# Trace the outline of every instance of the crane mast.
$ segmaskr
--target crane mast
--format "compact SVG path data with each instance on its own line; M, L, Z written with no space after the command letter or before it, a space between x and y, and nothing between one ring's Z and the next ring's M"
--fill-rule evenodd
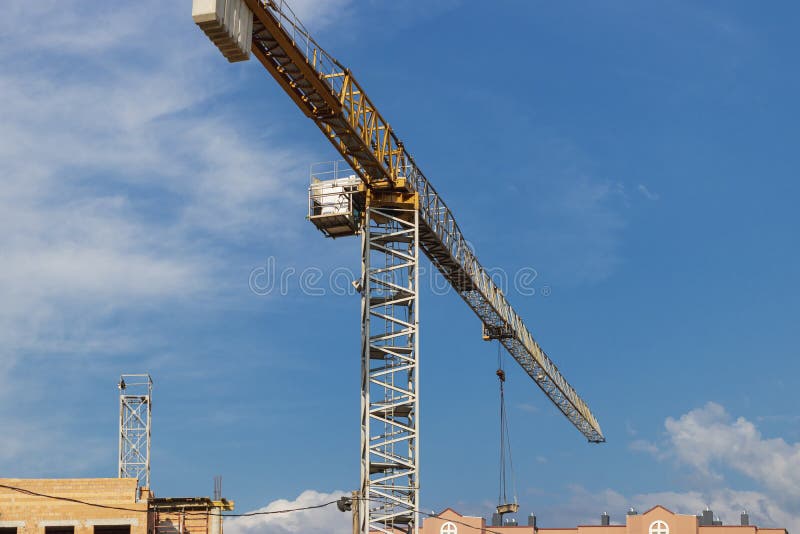
M245 60L250 50L301 110L320 128L354 173L352 179L317 184L316 199L311 201L309 217L326 236L362 235L362 278L358 285L362 299L362 323L361 484L359 504L360 532L417 532L419 444L419 340L418 263L421 250L481 320L484 339L497 339L570 422L593 444L606 441L593 414L537 342L468 245L452 213L352 73L319 45L283 0L194 0L194 19L231 61ZM195 13L198 3L216 10L219 24L204 22ZM237 14L246 6L249 18L228 27L232 4ZM326 194L346 204L347 210L325 210ZM244 32L251 33L246 45L231 53L232 46L248 37Z

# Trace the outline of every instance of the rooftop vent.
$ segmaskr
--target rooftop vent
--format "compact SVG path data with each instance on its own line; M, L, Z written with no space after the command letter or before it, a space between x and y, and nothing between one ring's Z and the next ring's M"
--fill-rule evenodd
M714 518L713 511L707 506L705 510L703 510L700 519L700 526L713 526L714 522Z

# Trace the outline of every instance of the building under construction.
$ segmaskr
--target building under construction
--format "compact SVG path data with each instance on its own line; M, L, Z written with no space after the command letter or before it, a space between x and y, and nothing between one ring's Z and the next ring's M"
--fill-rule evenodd
M222 534L222 512L234 510L234 503L221 496L221 479L215 479L215 497L182 497L158 498L151 490L150 479L151 419L153 383L149 374L121 375L119 382L119 449L117 478L56 479L0 479L0 534Z
M157 498L146 488L139 487L136 478L87 478L83 479L0 479L0 534L222 534L222 511L233 510L233 503L225 499L216 500L206 497L178 498Z

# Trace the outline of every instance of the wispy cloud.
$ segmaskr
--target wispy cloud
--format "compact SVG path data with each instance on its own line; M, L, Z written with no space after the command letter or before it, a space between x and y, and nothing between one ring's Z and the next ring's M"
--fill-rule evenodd
M653 443L646 440L638 439L629 443L629 449L633 451L639 452L643 452L658 456L660 452L659 448Z
M326 0L324 3L317 0L289 0L287 3L293 11L303 23L311 31L324 28L347 17L348 8L352 4L352 0Z
M527 169L515 178L517 198L524 199L524 209L530 209L530 203L535 202L536 210L530 210L529 234L527 239L537 251L537 257L548 258L551 265L546 269L548 281L556 275L555 283L574 284L593 283L606 279L614 273L623 261L621 246L628 223L626 213L629 203L627 188L623 182L597 175L592 164L580 148L569 140L542 133L535 144L528 147L531 167L537 170L531 174Z
M570 182L564 189L554 207L560 219L559 227L553 230L551 239L557 242L557 247L567 253L562 255L570 261L568 269L576 280L582 282L593 282L607 278L614 272L622 261L619 251L622 231L627 224L620 206L626 202L625 187L617 182L592 178L586 175L581 175Z
M4 65L0 80L0 202L0 331L0 395L9 395L21 387L19 378L37 362L145 352L162 331L138 319L169 308L198 310L203 304L218 312L226 306L225 289L231 285L231 246L264 240L265 234L279 243L298 229L304 207L303 188L285 188L286 175L305 175L305 163L313 158L278 143L268 128L253 132L244 127L237 107L217 98L230 89L216 68L230 68L212 46L192 46L205 38L191 21L184 3L118 4L95 2L16 1L3 4L6 15L0 22L0 57ZM0 466L44 453L6 443L0 457ZM4 414L4 426L31 435L13 414ZM31 40L33 34L48 38Z
M638 435L638 431L635 427L630 420L626 420L625 425L626 432L629 436L633 437L637 435Z
M11 230L0 235L4 266L0 274L0 331L4 336L4 349L32 345L53 332L36 325L75 319L78 310L100 317L121 309L210 290L222 282L214 277L220 265L218 248L207 246L210 239L240 241L261 234L267 224L295 219L283 216L288 207L302 208L301 190L290 192L281 183L304 158L291 150L251 140L232 111L205 112L199 105L219 93L220 86L208 82L211 71L198 65L206 57L177 42L187 37L149 34L147 29L160 26L161 10L105 8L92 15L79 3L58 3L59 21L34 15L41 7L13 1L8 7L22 24L16 26L6 23L4 53L49 59L32 71L27 64L11 65L0 79L0 171L5 178L0 185L0 225ZM45 54L27 39L25 22L34 19L45 25L36 32L64 37ZM90 42L104 44L99 48L80 37L86 27L105 32ZM128 53L126 67L118 66L116 56ZM80 75L64 65L81 64ZM291 232L291 226L281 222L282 232ZM111 26L100 24L107 17Z
M660 195L657 194L650 191L646 186L642 184L637 184L637 191L644 197L649 200L655 201L660 199Z
M539 411L539 407L537 405L530 403L520 403L516 404L516 406L519 410L529 413L535 413Z
M55 473L59 476L78 476L88 470L114 458L114 452L109 450L108 442L86 437L79 443L71 439L68 429L64 428L63 423L51 418L42 417L35 421L18 419L9 414L3 414L3 438L0 442L0 463L3 467L3 475L7 477L52 477ZM50 443L58 443L59 447L51 448Z

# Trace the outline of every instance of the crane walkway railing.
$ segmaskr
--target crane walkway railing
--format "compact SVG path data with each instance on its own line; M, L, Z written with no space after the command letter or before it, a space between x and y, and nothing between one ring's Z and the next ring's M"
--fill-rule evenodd
M394 187L405 178L405 185L418 193L420 200L420 244L428 257L477 315L489 331L498 333L497 338L551 400L591 443L605 441L599 425L586 404L567 382L556 366L534 339L530 332L469 247L451 211L421 171L410 154L349 71L315 41L283 0L244 0L255 15L253 30L253 52L303 112L315 122L351 167L370 188Z

